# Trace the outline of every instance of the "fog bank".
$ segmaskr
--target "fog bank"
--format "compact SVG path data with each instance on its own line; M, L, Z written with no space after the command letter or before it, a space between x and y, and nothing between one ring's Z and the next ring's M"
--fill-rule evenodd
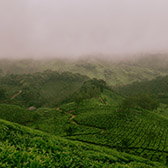
M96 55L102 57L105 55L111 58L115 58L119 55L125 57L129 55L145 53L168 52L167 43L168 45L168 24L167 20L168 16L168 0L86 0L19 0L15 1L7 0L0 0L0 58L41 58L64 57L72 58Z

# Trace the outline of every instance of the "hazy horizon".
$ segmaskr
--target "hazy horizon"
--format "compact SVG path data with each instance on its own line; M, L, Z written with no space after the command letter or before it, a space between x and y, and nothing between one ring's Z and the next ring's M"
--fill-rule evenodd
M133 55L149 53L168 53L167 43L168 45L168 24L167 20L168 16L168 12L167 8L168 4L167 0L115 0L70 0L72 1L64 0L19 0L15 1L5 0L0 0L0 58L63 58L78 58L92 56L115 58L119 56L122 57L126 57L129 55Z

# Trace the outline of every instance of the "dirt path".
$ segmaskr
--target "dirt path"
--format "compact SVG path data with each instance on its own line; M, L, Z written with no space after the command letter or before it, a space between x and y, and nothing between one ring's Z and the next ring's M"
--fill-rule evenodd
M72 114L71 119L70 117L71 122L75 117L76 116Z
M100 96L98 97L101 102L105 105L107 104L105 102Z
M12 100L16 97L20 95L22 92L22 90L19 90L17 93L12 96L11 96L10 100Z
M76 125L78 125L78 124L75 120L74 122L75 115L73 114L74 110L70 110L70 111L64 113L69 114L71 114L71 117L69 118L72 123Z
M70 120L73 124L78 125L80 125L74 120L75 116L73 113L72 116L71 115Z

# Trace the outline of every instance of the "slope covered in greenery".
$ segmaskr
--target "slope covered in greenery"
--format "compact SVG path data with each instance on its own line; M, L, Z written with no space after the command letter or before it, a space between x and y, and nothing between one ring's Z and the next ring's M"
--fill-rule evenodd
M145 94L147 93L152 94L156 96L160 102L168 104L168 76L164 76L166 77L158 77L154 79L149 81L137 82L136 82L132 84L120 87L116 87L116 91L117 91L121 94L127 96L129 96L141 94Z
M62 67L72 72L65 72L47 71L28 74L16 74L0 75L0 120L0 138L0 167L100 167L163 167L168 165L168 109L166 104L167 88L167 77L159 77L153 80L149 81L138 82L120 87L115 86L113 91L108 84L113 85L131 83L137 80L152 79L154 76L166 74L166 68L161 70L150 66L146 67L142 74L142 69L147 65L139 66L137 64L119 63L113 64L94 59L90 62L85 61L69 62L45 62L45 66L41 69L54 69L63 71ZM104 70L113 68L114 72L109 71L109 76L105 76ZM21 124L30 128L25 127L5 121L6 120ZM89 76L71 73L79 71ZM92 78L96 76L98 79Z
M114 167L133 168L137 167L150 168L154 167L161 168L166 166L161 164L149 161L145 159L113 150L104 147L100 147L93 145L87 145L83 143L75 142L61 138L49 135L42 132L33 130L25 127L2 120L0 120L0 167L4 168L9 167L27 167L31 168L66 167L78 167L82 168L91 167L108 167L106 168Z
M124 100L121 96L114 92L108 89L104 89L102 93L91 98L85 99L78 104L74 102L69 102L71 103L61 105L60 107L52 108L40 108L33 112L35 117L35 119L30 122L26 123L27 126L47 132L52 134L61 136L67 139L75 140L89 144L93 144L99 146L111 148L119 151L128 153L143 157L148 159L152 161L157 161L167 165L168 147L168 139L167 134L168 122L168 118L164 115L159 114L157 111L148 111L139 107L135 108L131 107L130 109L120 108L120 103Z
M64 101L72 95L76 90L80 88L84 81L88 80L88 77L78 74L74 74L69 72L65 72L61 73L53 71L44 71L46 72L41 72L30 74L25 74L19 75L15 74L7 75L3 77L1 77L0 84L0 88L4 89L6 91L6 95L4 99L5 100L0 102L6 102L16 104L28 106L34 106L38 107L45 106L53 106L58 104Z
M149 160L154 161L160 162L167 165L168 147L168 139L167 135L168 131L168 119L166 115L166 111L163 116L157 110L153 111L149 111L144 109L139 106L135 107L124 106L124 108L121 108L122 103L126 99L105 86L102 91L95 89L91 97L84 97L83 101L77 102L72 101L53 108L40 108L32 112L32 119L28 122L23 123L23 124L38 130L44 131L53 135L57 135L69 139L89 144L93 144L101 147L105 147L117 150L117 151L124 152L145 158ZM85 83L82 87L86 89L86 94L91 90L84 87L90 88L94 88L95 82L99 82L99 80L92 80ZM8 107L3 105L3 108ZM99 84L97 87L99 88Z
M158 161L162 162L166 164L167 163L168 147L167 131L168 125L168 118L157 114L158 113L148 111L140 108L136 109L132 108L128 110L127 109L117 110L115 106L109 105L102 105L98 106L97 104L94 105L92 100L92 104L87 102L82 105L82 104L73 112L74 116L73 120L79 125L90 127L91 129L95 129L95 133L85 134L87 133L75 134L75 133L68 138L72 139L98 145L114 148L118 150L133 154L147 158L153 161Z
M145 55L144 57L136 58L125 60L116 61L105 59L103 55L102 58L103 59L93 58L73 60L70 61L61 59L45 60L15 60L11 61L7 60L0 60L0 75L11 74L19 74L30 73L41 72L47 70L52 70L61 72L70 71L68 72L79 73L85 75L92 78L102 79L106 81L108 85L112 85L112 86L128 84L132 83L136 81L140 81L154 78L158 76L163 76L168 74L168 60L166 56L160 54L156 55Z
M33 113L33 112L27 110L21 107L16 105L4 104L0 104L0 118L6 120L17 123L21 124L25 124L32 121L35 116Z
M164 75L168 74L168 71L163 71L158 68L158 69L148 66L144 65L140 65L139 62L133 62L125 61L121 62L105 61L98 59L94 58L96 59L89 59L74 61L69 62L53 60L53 61L47 63L44 67L44 69L58 70L61 71L69 71L74 73L78 73L79 72L84 75L86 75L91 78L93 78L102 79L106 81L108 85L116 86L117 85L129 84L134 82L136 81L140 81L148 79L152 79L158 76Z

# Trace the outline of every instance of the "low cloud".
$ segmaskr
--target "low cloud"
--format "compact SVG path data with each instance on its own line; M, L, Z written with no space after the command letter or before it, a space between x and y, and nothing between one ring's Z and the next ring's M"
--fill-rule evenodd
M7 0L0 0L0 58L38 58L61 57L69 57L67 58L82 57L85 55L107 55L114 58L116 54L123 55L135 54L153 52L167 52L168 50L167 43L168 45L168 24L167 20L168 16L168 12L167 8L168 4L168 0L87 0L19 0L15 1Z

